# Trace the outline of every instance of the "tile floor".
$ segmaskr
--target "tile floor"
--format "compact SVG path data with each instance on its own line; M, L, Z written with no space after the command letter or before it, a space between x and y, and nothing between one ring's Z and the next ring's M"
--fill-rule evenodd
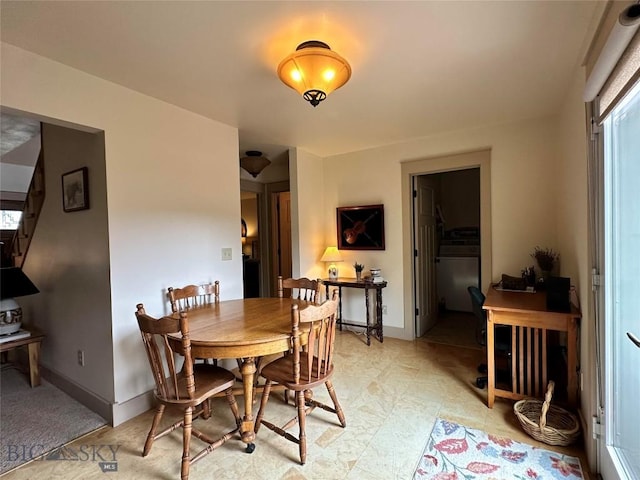
M476 365L482 361L483 351L432 343L422 339L410 342L386 337L383 344L375 341L367 348L362 336L346 331L339 334L336 343L338 354L334 384L347 418L347 428L341 429L334 414L317 410L307 420L308 455L306 465L299 466L297 446L263 427L258 434L255 453L246 454L241 440L232 440L191 467L190 479L346 479L369 480L411 479L436 417L440 417L524 442L578 456L586 470L586 460L580 448L554 448L536 442L522 431L512 411L512 402L499 400L493 409L486 408L486 390L475 389ZM152 417L151 410L115 428L105 427L73 442L67 447L78 453L78 460L36 460L4 475L3 480L37 479L176 479L180 478L181 432L177 431L157 441L147 457L141 458L141 451ZM216 401L212 420L195 420L201 429L213 435L228 428L233 422L226 403ZM286 407L275 392L266 411L270 418L285 420L293 407ZM103 473L98 462L114 460L117 464L117 472ZM326 390L319 389L314 396L329 399ZM198 439L192 439L192 448L202 445ZM115 456L109 449L117 449ZM218 420L225 423L221 429Z

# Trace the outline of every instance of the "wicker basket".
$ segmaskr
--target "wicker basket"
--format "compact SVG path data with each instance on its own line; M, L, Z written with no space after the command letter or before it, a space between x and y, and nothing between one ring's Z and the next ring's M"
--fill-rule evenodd
M554 388L554 382L550 380L544 402L540 400L530 399L521 400L515 403L514 407L514 411L523 429L531 436L535 439L551 445L567 446L575 442L578 438L580 434L580 427L577 418L572 414L564 409L550 404Z

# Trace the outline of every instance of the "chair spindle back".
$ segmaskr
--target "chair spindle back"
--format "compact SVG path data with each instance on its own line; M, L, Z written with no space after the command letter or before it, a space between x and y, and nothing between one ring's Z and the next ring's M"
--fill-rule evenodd
M213 303L218 303L220 290L219 281L201 285L190 285L180 288L169 287L167 293L171 306L172 311L175 313L179 311L197 308Z
M300 310L297 304L292 305L293 374L295 383L313 382L322 379L333 369L333 359L337 311L338 305L337 292L334 291L333 298L319 305L312 305ZM306 356L306 362L301 362L308 367L306 372L300 372L301 357ZM301 335L306 335L306 342L301 342ZM306 343L306 348L302 347Z
M312 302L320 302L321 298L321 288L323 284L322 279L312 280L305 277L297 279L292 278L284 279L280 276L278 276L278 298L284 298L284 290L287 289L291 290L291 298Z
M195 391L195 383L187 314L181 311L178 318L167 316L157 319L146 314L143 304L137 304L136 316L149 362L155 382L157 395L167 400L180 400L180 385L185 385L188 398L193 398ZM174 351L170 348L168 336L178 332L182 334L182 353L184 357L184 365L181 373L177 370L174 355Z

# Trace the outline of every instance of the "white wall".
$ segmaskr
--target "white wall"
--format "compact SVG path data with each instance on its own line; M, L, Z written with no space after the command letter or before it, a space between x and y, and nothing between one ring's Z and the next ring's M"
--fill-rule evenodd
M596 446L592 438L590 417L596 414L595 330L591 307L592 292L590 286L590 259L588 247L588 190L585 107L581 97L584 87L585 71L581 68L576 70L573 82L560 112L559 125L559 154L558 171L560 188L558 190L558 247L562 255L560 261L561 270L560 274L571 278L571 282L576 288L581 305L582 316L580 334L580 367L583 374L584 383L580 401L583 417L587 420L586 424L587 432L583 437L591 469L595 472Z
M149 313L159 315L168 312L164 293L168 286L219 279L223 298L242 298L241 241L239 231L240 207L237 129L227 126L17 48L2 43L2 106L52 119L52 123L61 120L105 131L106 172L112 308L111 312L114 367L113 372L102 372L104 381L113 383L114 423L118 423L139 412L126 411L118 405L149 390L152 382L134 315L136 303L143 302ZM232 247L233 261L221 261L221 247Z
M406 319L403 297L405 291L411 291L411 266L403 256L403 242L412 235L410 225L403 225L402 218L404 205L410 205L410 198L403 198L402 192L403 184L410 181L401 175L401 163L415 161L424 162L424 173L431 173L428 166L430 160L457 153L491 149L491 194L492 278L497 280L502 272L518 274L523 267L532 264L530 254L537 244L557 248L556 199L557 165L556 128L554 119L537 119L509 124L448 133L407 142L326 158L324 164L325 185L325 227L331 238L335 238L335 208L339 206L362 205L382 203L385 208L386 251L347 252L345 265L351 265L355 259L369 267L377 266L382 269L382 274L390 283L383 293L383 301L388 307L388 314L384 319L385 326L405 329L405 319L412 330L413 318ZM358 318L363 308L358 304L345 306L345 317ZM361 302L354 295L353 302Z

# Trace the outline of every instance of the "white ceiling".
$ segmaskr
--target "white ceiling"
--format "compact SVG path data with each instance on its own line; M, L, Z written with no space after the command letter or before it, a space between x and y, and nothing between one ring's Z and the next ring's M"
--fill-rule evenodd
M565 96L576 68L580 65L604 4L600 1L380 1L376 2L236 1L143 1L115 2L19 1L1 0L1 40L211 118L239 128L239 151L258 149L274 157L292 145L322 157L439 133L553 114ZM354 72L350 81L315 109L277 79L275 71L279 62L301 42L313 39L324 41L349 61Z

